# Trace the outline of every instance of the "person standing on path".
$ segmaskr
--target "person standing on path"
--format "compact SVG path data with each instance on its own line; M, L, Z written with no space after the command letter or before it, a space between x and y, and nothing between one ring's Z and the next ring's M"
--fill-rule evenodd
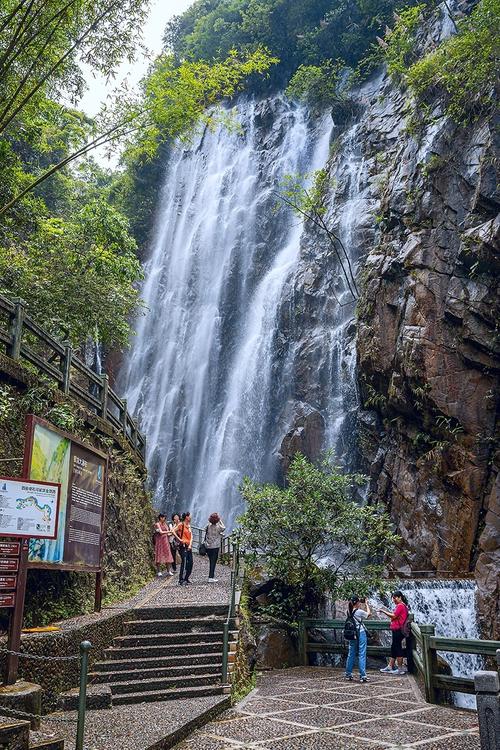
M350 680L354 679L352 674L357 656L360 681L364 683L368 681L366 673L367 637L367 633L364 622L371 614L371 610L368 603L357 596L352 596L348 604L348 610L349 616L354 621L357 632L357 639L349 641L349 649L346 667L345 679Z
M404 627L408 619L408 603L405 596L401 591L398 590L393 592L392 599L395 605L393 613L383 608L379 609L380 612L391 618L390 628L392 637L391 650L391 657L387 666L379 671L385 674L397 674L401 675L406 673L403 667L403 660L404 652L402 642L405 637Z
M215 579L215 570L220 548L222 538L225 527L220 518L219 513L212 513L209 518L209 523L206 528L205 537L205 544L207 553L209 560L209 576L208 581L211 583L216 583L218 579Z
M173 562L173 558L170 546L169 537L169 529L166 522L166 517L164 514L160 513L155 524L154 531L154 541L155 561L158 577L162 576L160 568L161 565L167 565L167 575L172 576L173 574L171 567Z
M175 573L176 569L177 559L177 554L179 547L179 542L174 533L175 529L176 529L180 522L180 517L178 513L174 513L172 516L172 520L169 524L169 529L170 533L169 537L169 541L173 559L173 564L172 569Z
M193 566L193 558L192 549L193 537L191 527L191 513L182 513L181 521L173 533L179 542L179 551L181 558L181 564L179 576L179 585L188 585L192 582L189 580Z

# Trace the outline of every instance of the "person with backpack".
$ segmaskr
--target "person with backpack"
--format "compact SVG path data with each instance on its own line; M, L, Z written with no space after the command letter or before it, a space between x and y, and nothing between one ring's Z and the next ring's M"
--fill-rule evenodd
M390 628L392 637L391 650L391 657L388 664L385 668L380 669L380 672L384 674L400 675L407 674L403 667L403 660L404 652L402 643L403 639L409 638L411 625L409 618L409 608L407 599L399 589L392 593L392 600L396 607L393 612L383 608L379 609L380 612L391 618Z
M155 560L158 578L162 576L161 565L167 565L167 576L174 576L171 567L173 562L173 558L170 546L169 537L169 529L166 523L166 514L160 513L157 518L157 522L155 523L153 535Z
M205 538L204 543L207 555L209 559L209 572L208 583L216 583L215 574L215 569L218 558L221 542L225 527L220 518L219 514L214 512L210 516L208 520L209 522L205 530Z
M360 680L363 684L369 681L366 672L367 638L366 628L364 622L371 614L371 610L369 605L364 599L362 600L357 596L352 596L348 603L348 614L344 628L344 637L348 642L349 648L346 666L345 680L353 680L353 670L357 656Z

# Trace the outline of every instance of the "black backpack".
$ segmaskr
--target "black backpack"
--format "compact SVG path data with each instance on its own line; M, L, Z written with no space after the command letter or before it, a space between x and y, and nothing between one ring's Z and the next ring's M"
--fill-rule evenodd
M354 619L353 615L348 615L345 621L343 633L344 639L348 641L354 641L358 639L358 628Z

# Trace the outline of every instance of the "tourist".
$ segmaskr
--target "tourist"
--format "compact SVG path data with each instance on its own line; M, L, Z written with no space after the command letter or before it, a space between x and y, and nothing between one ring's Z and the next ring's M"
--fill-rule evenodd
M177 555L179 548L179 541L175 536L174 532L180 522L180 517L178 513L174 513L172 516L172 520L169 524L169 540L172 554L173 558L173 566L172 568L174 572L176 571L177 559Z
M390 628L392 637L391 650L391 657L387 666L379 671L385 674L397 674L402 675L406 673L403 667L403 660L404 652L402 642L405 637L404 626L408 619L408 603L405 597L401 591L393 591L392 598L395 608L393 612L383 608L378 609L381 612L391 618Z
M216 583L218 579L215 579L215 570L220 548L222 538L225 527L220 518L219 513L212 513L209 518L209 523L206 528L205 537L205 545L209 561L209 574L208 581L211 583Z
M349 649L346 667L345 679L350 680L354 679L352 674L357 656L360 680L363 684L369 681L366 672L367 638L367 632L363 621L371 615L371 609L365 599L361 599L357 596L352 596L348 604L348 614L355 622L357 639L349 641Z
M160 569L161 565L167 565L167 575L174 576L171 567L173 562L173 558L169 541L169 529L166 522L166 514L160 513L155 524L154 531L154 541L155 561L157 572L157 576L161 578L162 574Z
M183 513L181 517L181 521L173 533L179 542L179 551L181 558L181 564L179 576L179 585L188 585L192 582L189 580L193 566L193 560L192 547L193 537L191 527L191 517L190 513Z

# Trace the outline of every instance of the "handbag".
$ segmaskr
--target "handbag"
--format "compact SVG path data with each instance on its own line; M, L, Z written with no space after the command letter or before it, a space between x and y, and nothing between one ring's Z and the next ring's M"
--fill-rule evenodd
M200 556L205 556L207 555L207 551L206 540L208 531L208 527L207 525L205 532L205 536L204 540L199 546L198 552Z

